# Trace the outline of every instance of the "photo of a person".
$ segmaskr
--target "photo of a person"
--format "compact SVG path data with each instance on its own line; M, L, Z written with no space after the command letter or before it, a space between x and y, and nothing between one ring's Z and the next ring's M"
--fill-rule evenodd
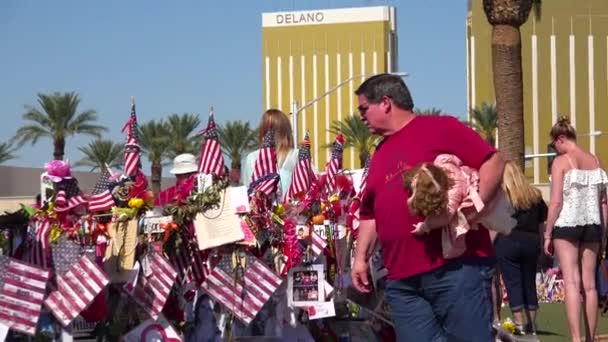
M295 306L304 306L309 305L315 302L323 301L322 295L324 274L323 269L323 265L312 265L311 267L295 269L290 270L291 275L288 279L288 300Z

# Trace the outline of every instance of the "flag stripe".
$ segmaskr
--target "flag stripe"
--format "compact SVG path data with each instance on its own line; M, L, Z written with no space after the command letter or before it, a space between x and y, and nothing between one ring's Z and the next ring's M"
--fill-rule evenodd
M158 254L154 254L148 257L152 272L150 276L138 282L137 286L132 293L134 300L148 312L153 319L157 319L165 304L178 273L165 258Z
M58 287L44 302L58 320L65 326L69 324L79 313L86 308L103 289L109 281L107 276L88 256L83 256L63 275L58 275L57 280Z
M206 278L202 285L202 287L212 298L225 306L238 319L248 324L253 319L276 290L281 283L281 279L256 258L251 255L247 257L247 267L244 271L244 276L242 280L237 282L232 274L235 272L231 267L231 261L226 258L222 259Z
M231 293L227 293L224 288L215 284L211 282L206 282L203 288L207 293L215 301L221 303L225 306L227 310L243 321L248 325L256 316L248 310L246 305L242 302L239 304L236 299Z
M44 283L43 289L46 286L46 282L50 276L50 272L41 269L33 266L28 265L22 262L16 261L11 260L11 262L8 267L8 272L23 276L33 280L37 280Z
M83 272L73 272L79 282L85 287L88 293L94 297L102 290L104 286L103 283L98 280L95 275L98 269L87 267L92 264L94 265L92 261L87 258L83 259L82 258L78 261L78 265ZM88 260L88 264L86 261L83 260Z
M31 284L34 283L39 283L37 282L24 282L28 280L22 279L15 279L7 277L5 277L4 282L7 287L11 285L15 286L19 291L25 290L29 290L31 294L32 293L35 293L40 295L43 296L45 295L45 290L38 285L40 284Z
M0 294L0 303L12 303L33 310L40 310L40 307L44 299L37 299L24 296L19 297L16 293L14 293L7 291L2 291Z
M223 298L232 305L234 311L233 312L237 317L242 318L244 314L252 319L256 316L260 306L255 305L250 301L248 301L236 294L241 292L238 291L222 277L218 273L218 277L210 277L208 285L212 291L214 293ZM221 302L225 304L225 301Z
M39 317L47 283L50 276L50 272L9 258L6 263L0 261L0 277L3 277L4 282L0 288L0 321L13 330L27 334L34 335L36 330L36 325Z
M30 319L17 316L13 313L3 311L3 308L0 308L0 321L4 324L14 329L31 335L35 335L36 326L36 322L32 322Z

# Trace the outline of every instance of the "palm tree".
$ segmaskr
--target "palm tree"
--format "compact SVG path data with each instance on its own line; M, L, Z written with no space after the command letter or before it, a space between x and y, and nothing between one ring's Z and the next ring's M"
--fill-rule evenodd
M239 120L234 121L229 121L222 125L218 126L218 132L221 148L223 153L231 159L231 175L240 175L241 169L241 161L246 153L252 150L254 150L257 145L256 136L256 130L254 130L250 127L249 122L243 122Z
M122 166L124 159L124 144L116 143L110 140L98 139L83 147L79 147L79 150L83 153L85 157L79 161L75 163L75 166L86 166L91 168L90 171L101 170L105 169L106 165L111 168L119 168Z
M13 154L16 149L12 147L13 146L9 143L0 143L0 164L4 162L15 158Z
M162 175L162 167L168 164L168 160L171 149L172 143L169 132L167 128L167 124L162 120L157 121L152 120L139 126L139 141L143 151L147 156L151 164L151 189L157 195L160 191Z
M195 114L185 113L181 115L177 114L173 114L168 117L166 122L172 144L171 147L171 157L184 153L195 153L198 137L193 135L193 134L200 123L200 118Z
M427 108L423 109L417 108L414 109L414 112L419 115L426 115L437 116L442 115L444 114L442 110L438 108L432 107L431 108Z
M331 126L330 132L334 134L342 133L345 139L344 144L344 148L354 148L358 151L358 155L360 163L359 166L360 168L364 167L365 162L370 156L378 141L378 137L371 134L368 128L358 115L351 115L353 116L348 116L341 121L334 121ZM332 145L326 147L331 148Z
M53 141L53 157L57 160L63 160L65 152L65 143L67 138L79 134L84 134L93 136L97 138L101 138L101 133L107 130L105 127L96 124L97 114L94 110L88 110L79 113L77 112L80 99L78 95L74 92L69 92L63 93L55 92L51 94L38 94L38 103L41 109L26 105L26 111L23 115L23 119L28 123L17 130L16 137L20 143L29 142L35 145L39 138L46 137L50 137Z
M484 11L489 22L492 26L492 66L494 81L494 88L496 96L496 108L498 112L498 134L500 138L500 148L505 154L507 158L514 161L523 168L525 151L524 140L523 97L521 50L521 37L520 28L528 19L529 14L534 6L536 19L540 18L540 0L483 0Z
M471 113L471 119L470 126L483 136L490 145L495 146L495 141L496 131L498 123L498 115L495 106L484 102L480 105L482 107L474 108Z

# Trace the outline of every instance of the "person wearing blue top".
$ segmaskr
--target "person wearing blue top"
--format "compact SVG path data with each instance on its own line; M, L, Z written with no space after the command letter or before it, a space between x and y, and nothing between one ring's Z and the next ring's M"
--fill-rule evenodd
M269 109L263 113L258 132L259 132L258 139L260 146L264 137L268 131L272 127L275 134L275 140L278 172L280 177L280 192L284 197L287 192L291 183L292 173L298 162L298 149L294 147L292 128L289 119L286 114L277 109ZM259 148L247 155L242 162L241 183L248 187L250 183L255 163L259 153Z

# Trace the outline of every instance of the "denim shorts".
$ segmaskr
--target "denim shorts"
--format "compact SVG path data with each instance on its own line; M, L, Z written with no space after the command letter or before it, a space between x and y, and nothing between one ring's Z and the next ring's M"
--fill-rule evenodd
M385 294L395 326L398 341L462 341L479 342L494 341L492 326L491 291L491 280L494 274L494 266L486 259L454 261L435 270L423 274L400 280L391 280L387 282Z

